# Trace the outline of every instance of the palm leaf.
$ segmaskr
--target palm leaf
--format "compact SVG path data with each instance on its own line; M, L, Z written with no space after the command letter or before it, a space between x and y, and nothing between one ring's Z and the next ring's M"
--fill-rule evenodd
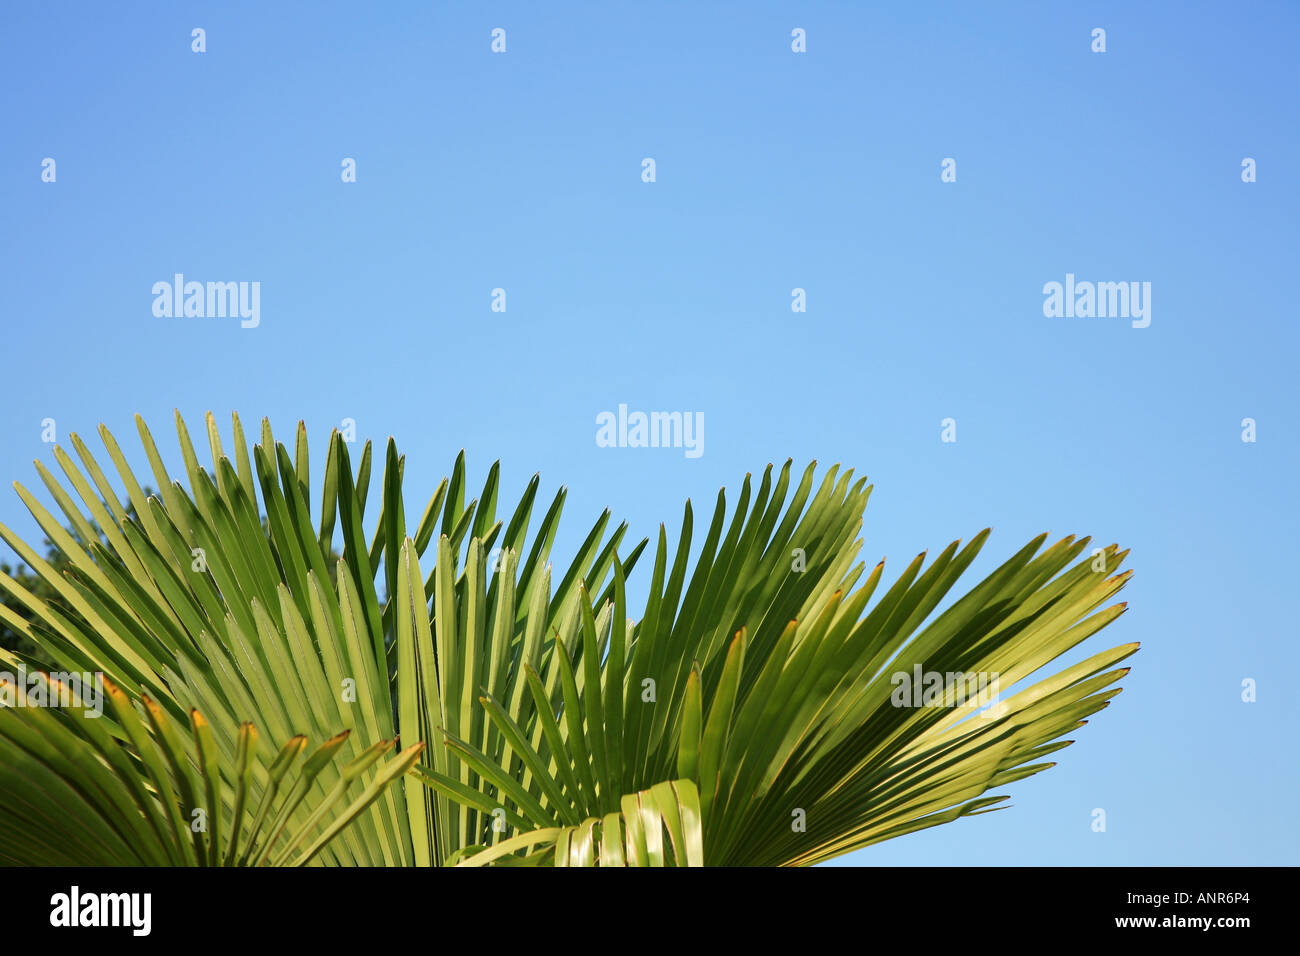
M258 773L258 732L250 722L239 726L234 762L223 766L210 723L196 710L190 713L190 735L179 736L151 698L135 704L114 683L103 681L110 714L101 714L96 702L85 699L83 684L35 671L20 683L0 677L0 694L28 698L42 706L8 706L0 716L0 850L0 861L8 865L170 866L305 865L361 815L395 779L418 759L422 743L385 759L394 741L380 741L340 769L337 783L323 799L305 799L321 769L333 762L348 737L346 732L329 739L300 763L307 740L295 735L282 746L264 773ZM372 767L378 768L367 784L359 779ZM301 806L303 822L294 822Z
M487 814L497 805L516 831L557 833L617 810L623 795L643 791L663 779L686 779L698 784L706 861L712 865L807 865L904 833L995 809L1005 798L988 792L1052 766L1041 758L1072 743L1061 739L1109 704L1126 669L1113 669L1138 646L1127 643L1004 695L1119 616L1124 604L1098 611L1130 577L1116 572L1126 554L1114 546L1083 556L1090 542L1069 537L1042 551L1046 535L1034 540L943 613L933 614L989 537L986 530L965 546L954 542L928 566L920 555L873 604L884 570L853 566L862 506L869 490L832 470L814 496L807 471L782 517L789 465L773 480L769 469L752 499L748 480L729 523L720 497L698 561L688 580L683 557L690 547L692 516L688 506L675 559L661 534L646 613L634 626L625 621L622 576L616 567L612 601L581 600L577 622L554 636L555 653L527 671L532 712L485 692L481 705L519 763L446 732L447 746L480 775L477 790L428 772L421 779L441 795ZM927 706L897 706L896 675L921 672L958 676ZM964 693L980 675L994 675L995 700L986 692ZM540 843L511 844L535 854Z
M354 470L347 442L333 432L322 472L321 511L312 518L309 455L301 423L290 454L264 421L251 455L236 416L231 460L210 415L211 473L200 465L183 420L176 420L187 484L171 480L143 421L137 423L159 496L147 495L106 428L99 432L130 504L124 506L83 441L70 438L81 465L54 449L71 491L37 467L63 518L57 519L20 485L19 495L67 561L65 576L0 524L0 533L55 596L50 601L2 575L4 624L39 646L43 662L69 670L102 672L149 713L157 740L188 733L194 709L211 724L194 759L202 766L248 766L262 787L276 760L240 749L240 727L251 720L279 739L350 732L337 746L349 764L314 763L267 824L275 835L293 833L329 864L600 861L596 844L627 848L626 800L669 785L698 799L699 849L679 858L713 864L809 864L907 832L997 808L1003 797L988 792L1051 766L1041 761L1118 692L1119 664L1137 645L1120 645L1057 673L1038 674L1121 614L1123 605L1101 608L1126 583L1117 546L1085 556L1089 540L1036 538L943 612L940 608L989 535L913 560L882 594L883 563L869 572L859 559L862 516L871 488L850 471L767 467L757 485L747 476L731 511L721 491L699 543L689 501L675 548L660 527L644 612L631 620L625 585L647 542L618 558L627 529L601 514L558 582L548 562L565 495L557 494L535 533L528 533L539 481L535 476L507 521L498 519L499 468L469 504L463 453L409 528L403 493L404 459L389 440L372 497L372 450L366 444ZM316 845L317 806L356 780L368 787L380 778L370 749L399 735L430 744L400 787L381 789L334 841ZM928 706L895 706L895 679L916 672L996 675L1008 695L991 708L947 688ZM213 799L194 784L186 800ZM217 790L227 811L241 798Z
M575 613L580 585L601 586L627 529L604 514L597 521L551 599L549 556L566 495L561 489L532 537L528 527L539 481L535 478L507 523L497 520L497 470L494 466L481 496L466 505L464 455L430 500L412 537L406 529L401 477L405 462L390 439L384 459L376 534L368 543L364 535L372 456L367 444L354 472L347 444L336 431L330 437L319 518L311 518L307 440L300 423L292 455L264 421L251 456L237 415L231 461L211 414L206 419L212 471L203 468L180 414L175 423L188 485L172 480L145 423L136 423L159 495L148 495L106 427L99 432L130 505L125 506L87 446L75 433L70 440L81 467L59 446L53 450L71 491L38 464L38 472L64 517L59 521L21 484L18 494L70 566L65 576L2 524L0 534L56 597L49 601L7 575L0 575L0 619L39 647L39 659L3 659L77 672L101 672L133 700L156 700L163 726L185 734L191 710L199 709L213 725L213 746L223 761L236 760L240 725L250 720L282 740L302 733L318 740L348 729L341 753L358 760L380 739L438 739L432 729L450 725L474 738L486 725L475 704L475 682L492 677L499 692L517 697L522 679L509 654L522 638L529 607L539 628ZM422 786L386 789L350 829L319 852L325 862L361 864L437 863L463 844L478 817L445 800L426 805ZM439 583L465 617L436 632L447 645L441 658L432 649L433 622L426 603ZM328 762L309 783L312 799L325 799L343 779L342 769ZM496 574L486 587L485 560L499 540L510 566L508 586ZM437 688L445 682L453 688L454 711L444 714ZM436 540L427 578L421 578L417 561ZM440 747L425 760L462 770ZM423 650L418 661L403 638L408 626ZM298 804L286 825L307 821L306 804ZM252 758L263 775L273 763L269 754ZM424 610L397 614L400 600Z
M582 867L603 866L703 866L703 841L699 797L695 784L689 780L664 782L642 792L622 796L620 810L587 819L576 825L530 830L490 847L474 847L460 852L452 862L461 867L522 864Z

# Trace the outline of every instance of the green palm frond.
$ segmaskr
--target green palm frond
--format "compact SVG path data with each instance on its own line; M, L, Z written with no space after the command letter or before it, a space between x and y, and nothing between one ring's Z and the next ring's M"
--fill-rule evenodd
M588 818L577 825L530 830L491 846L465 848L450 861L463 868L496 865L546 865L580 867L609 866L665 867L670 866L702 866L704 858L702 825L698 791L691 780L661 783L646 791L622 796L620 811Z
M124 505L88 446L75 433L70 439L77 461L58 445L53 452L71 491L38 462L38 474L63 515L64 526L21 484L18 494L67 563L63 574L3 524L0 535L56 596L48 601L10 575L0 575L0 621L39 648L39 659L0 651L3 662L79 672L101 672L135 700L150 696L182 733L194 708L211 720L222 759L234 760L239 725L250 720L281 740L301 733L318 740L349 729L344 754L356 758L381 739L434 740L445 719L426 690L446 680L453 691L469 676L459 647L447 647L446 676L436 674L431 644L421 644L420 665L398 638L397 603L399 570L407 566L399 546L409 538L413 560L433 545L435 554L448 554L443 581L463 594L497 547L509 554L512 572L508 595L496 582L471 603L473 613L456 632L485 647L484 622L493 621L494 634L519 630L527 607L538 629L576 612L580 584L595 587L607 576L627 529L601 514L557 587L551 588L549 557L566 495L561 488L531 538L527 532L540 481L536 476L506 523L496 518L498 468L493 466L480 496L467 503L463 454L434 493L412 533L407 529L402 491L404 460L388 442L374 534L365 538L373 452L367 442L354 472L347 444L336 430L329 439L318 518L312 519L309 456L305 429L300 423L291 455L265 421L251 455L239 417L233 417L233 459L226 455L214 418L206 418L212 472L200 465L187 427L178 413L176 424L188 485L173 481L142 418L136 425L159 495L147 495L108 428L98 430L130 505ZM325 862L352 864L439 864L468 838L453 804L426 803L424 787L409 784L391 789L320 855ZM460 713L472 724L475 687L454 695L446 725L458 729ZM341 779L332 764L312 784L321 798ZM438 576L415 577L414 596L432 597ZM255 761L266 770L271 757L261 754ZM507 690L518 678L499 674ZM427 613L419 633L431 631ZM627 559L633 564L644 542Z
M554 634L548 659L526 647L520 657L530 696L509 702L488 690L480 700L487 720L499 731L488 747L445 730L447 749L479 776L477 789L432 770L421 775L426 786L476 812L480 828L496 807L516 830L547 832L618 811L621 797L676 778L698 782L709 864L810 864L897 835L991 810L1004 799L986 792L1049 767L1041 758L1072 743L1059 739L1107 704L1125 670L1107 670L1136 650L1135 643L1115 647L1003 699L1000 694L1074 648L1123 612L1123 604L1097 611L1130 577L1116 572L1125 555L1112 545L1081 560L1089 541L1067 538L1040 552L1046 536L1034 540L949 609L925 623L984 545L987 530L964 547L954 542L926 568L921 554L873 605L884 568L854 565L865 487L831 471L813 496L809 468L783 513L789 465L774 480L769 469L752 500L748 480L729 524L720 496L699 560L687 580L692 516L688 505L676 557L670 557L662 529L646 611L638 623L627 621L622 569L615 563L613 600L593 602L583 593L578 619ZM939 700L897 706L895 674L958 674Z
M384 760L394 741L379 741L340 769L336 783L322 799L307 798L322 769L334 763L348 736L347 731L326 741L299 763L308 741L300 735L287 740L264 771L258 761L258 732L250 722L239 726L233 763L223 767L211 726L197 710L190 713L190 735L179 736L158 705L146 696L138 706L108 680L103 682L110 713L87 701L84 686L36 671L20 683L0 677L0 692L8 704L0 729L0 860L9 865L135 865L210 866L305 865L371 805L391 782L411 768L424 746L420 743ZM41 704L24 706L8 699L20 694ZM371 767L378 767L367 784L359 780ZM302 823L293 823L297 809L304 810Z
M320 509L313 519L306 435L300 423L292 455L264 423L251 455L236 416L231 460L210 415L211 474L199 465L184 422L176 417L188 486L171 480L142 420L137 425L160 495L147 496L106 428L99 431L130 502L125 507L80 438L71 439L82 468L55 448L71 493L38 464L39 475L65 517L58 521L21 485L19 494L66 561L62 575L1 524L0 534L57 597L47 601L17 580L0 575L0 622L40 648L41 663L68 670L101 671L133 701L153 700L162 726L185 733L193 709L211 719L214 752L227 767L239 758L240 725L251 720L279 739L351 731L339 751L354 762L393 737L429 745L399 786L387 788L318 854L320 862L346 864L614 863L651 861L651 845L670 846L663 859L688 864L809 864L907 832L996 809L1002 798L989 792L1052 765L1042 759L1072 742L1064 738L1118 693L1116 664L1137 648L1126 643L1045 678L1038 673L1120 615L1123 605L1101 608L1127 581L1118 547L1088 551L1088 539L1034 540L943 612L939 609L989 534L913 561L890 587L860 561L862 516L871 487L835 466L815 481L815 463L796 476L790 463L744 481L732 510L721 492L699 543L689 501L675 548L661 525L643 613L630 617L626 582L648 541L619 556L626 530L602 513L558 581L548 561L566 493L557 493L535 533L528 531L540 480L535 476L507 520L497 520L499 469L493 464L481 494L467 503L464 455L409 526L403 492L404 459L389 440L370 512L372 451L367 443L354 470L347 442L335 431L325 459ZM310 807L339 787L347 771L328 764L305 786L310 798L287 811L286 828L316 826ZM959 674L916 707L896 695L897 676ZM997 701L962 696L961 679L996 674ZM249 760L260 780L275 762L261 753ZM639 823L628 825L628 799L640 800ZM36 663L0 650L0 661ZM357 771L367 787L380 771Z

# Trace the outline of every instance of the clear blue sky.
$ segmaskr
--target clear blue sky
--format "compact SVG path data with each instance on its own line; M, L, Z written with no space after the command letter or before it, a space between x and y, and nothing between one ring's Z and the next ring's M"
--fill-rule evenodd
M967 585L1038 532L1089 534L1131 547L1130 611L1086 647L1143 642L1119 700L1085 728L1054 770L1009 788L1014 808L894 841L847 858L863 864L1236 864L1297 862L1296 446L1297 58L1300 18L1293 4L612 4L424 4L27 4L6 8L0 33L0 242L5 310L0 475L39 487L31 460L53 460L39 423L54 417L60 438L107 423L140 462L131 416L145 414L171 463L179 460L169 415L270 416L282 438L304 417L319 452L331 425L353 417L361 439L395 436L408 456L407 489L421 503L464 446L476 482L499 456L506 499L540 469L546 489L570 487L562 554L606 505L642 536L771 461L843 462L874 480L863 558L899 563L992 524L995 531ZM179 272L192 279L261 282L261 323L153 316L152 285ZM1042 286L1069 273L1082 280L1151 282L1151 325L1143 330L1120 318L1044 318ZM617 408L703 412L705 452L596 447L595 415ZM16 495L3 492L0 520L40 540ZM1240 702L1242 679L1258 681L1258 703ZM956 419L957 442L940 442L940 420ZM357 160L357 183L340 182L343 158ZM507 53L489 51L494 27L506 29ZM1258 182L1242 183L1242 158L1257 160ZM793 288L807 289L807 313L791 312ZM790 51L793 28L807 30L807 53ZM1107 53L1091 52L1093 27L1106 29ZM205 28L207 52L191 53L192 28ZM657 182L641 182L642 158L656 159ZM957 182L939 181L945 157L957 160ZM506 289L507 312L490 311L492 289ZM1090 829L1094 807L1108 811L1105 834ZM41 182L43 158L56 159L57 182ZM1240 440L1245 417L1257 420L1257 443Z

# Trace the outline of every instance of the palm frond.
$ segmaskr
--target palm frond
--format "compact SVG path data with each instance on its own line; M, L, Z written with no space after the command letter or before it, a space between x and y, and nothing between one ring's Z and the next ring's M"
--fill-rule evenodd
M463 454L412 524L407 522L402 457L390 439L380 465L365 444L354 470L347 441L332 433L322 475L321 507L313 519L307 434L300 423L291 452L263 422L251 455L237 416L230 458L212 416L206 420L212 472L202 468L180 415L176 422L187 483L172 480L143 421L136 422L159 494L148 496L106 428L99 433L127 496L125 505L79 436L70 438L81 467L60 447L53 452L71 491L38 464L38 473L64 518L56 519L21 485L18 493L62 557L63 574L1 524L0 533L54 597L0 574L0 621L39 648L41 662L59 670L101 672L151 718L157 740L194 732L191 712L202 712L209 736L190 764L248 767L261 787L279 758L242 747L243 726L251 720L277 739L337 739L342 764L315 765L276 825L328 863L367 865L616 861L651 860L629 848L628 799L657 807L676 862L807 865L894 836L998 808L1004 798L989 792L1051 766L1042 759L1071 743L1066 737L1112 699L1134 643L1111 648L1057 673L1038 674L1122 614L1123 605L1102 608L1127 581L1116 545L1087 554L1089 539L1033 540L941 613L940 607L987 541L988 531L911 562L889 587L860 560L862 515L872 488L850 471L767 467L758 483L746 476L732 509L721 491L699 544L689 501L675 547L660 526L643 613L630 617L626 582L648 541L620 555L627 529L602 513L557 582L549 559L566 493L558 492L534 534L528 531L540 481L535 475L508 520L498 520L499 467L468 504ZM315 808L356 781L368 789L382 776L373 749L396 738L428 745L398 787L380 788L335 840L317 845ZM914 675L958 675L918 698L899 700L897 679ZM676 842L665 786L681 822L698 799L698 841ZM995 700L961 693L968 676L994 677ZM234 811L237 791L217 790L225 820ZM126 728L107 723L112 740L136 746ZM31 658L0 651L8 663L34 664Z
M484 693L481 706L500 733L495 748L483 749L446 731L447 747L478 773L478 789L433 773L422 774L426 786L485 815L498 806L516 831L563 829L617 810L622 796L672 778L698 783L707 863L714 865L807 865L898 835L994 809L1005 798L988 792L1052 766L1041 759L1073 742L1061 739L1107 705L1127 669L1112 669L1138 647L1121 644L1007 696L1003 695L1120 616L1124 604L1099 610L1130 578L1117 572L1126 553L1113 546L1084 556L1089 540L1066 538L1042 551L1046 535L1034 540L941 614L933 614L987 540L987 530L964 546L955 541L927 566L921 554L876 601L884 563L863 578L854 538L868 490L831 471L809 503L810 470L778 523L789 465L772 484L769 470L751 504L747 481L727 531L721 497L699 559L688 582L683 558L690 546L690 509L673 565L662 533L647 608L639 623L626 620L622 571L616 562L613 599L594 603L584 592L578 622L553 638L554 654L537 665L524 658L531 708ZM898 677L918 673L953 676L921 700L898 700Z
M637 866L641 867L702 866L704 857L699 795L692 780L668 781L647 790L621 797L621 810L589 818L576 825L530 830L491 846L472 847L458 852L451 862L464 868L494 865L547 865L577 867Z
M251 722L239 726L233 763L223 764L211 725L197 710L190 713L190 735L178 735L159 705L146 696L138 705L109 680L102 681L109 713L72 676L33 672L19 682L0 676L0 696L7 704L0 728L0 860L7 865L167 866L306 865L418 760L423 743L388 758L394 741L379 741L339 769L337 781L321 799L308 796L323 769L334 764L349 735L346 731L327 740L301 761L308 739L296 735L285 742L264 770L259 762L258 732ZM364 784L360 779L373 767L377 769Z
M444 571L406 580L406 599L424 604L438 586L459 593L466 616L453 633L474 638L467 647L450 638L436 676L432 645L423 644L421 690L448 682L454 728L483 721L473 708L476 666L498 676L498 689L508 694L517 675L501 670L501 657L488 659L487 621L495 634L516 634L529 607L539 628L576 612L579 586L600 586L627 531L601 514L551 597L549 559L566 492L557 493L534 536L527 532L540 480L534 477L507 523L496 518L498 467L493 465L481 495L467 504L464 455L436 490L409 536L402 493L403 458L388 441L375 535L364 537L372 455L367 443L354 472L347 443L331 433L318 518L312 522L308 443L300 422L292 456L264 420L251 456L238 415L232 418L233 458L227 456L214 418L206 417L212 472L201 466L187 427L178 413L175 422L189 487L172 479L142 418L136 424L159 494L147 495L108 428L98 431L126 494L126 506L79 435L69 438L81 468L61 446L53 449L71 492L38 463L38 473L67 523L59 522L24 486L16 485L21 499L68 563L63 575L3 524L0 535L55 596L47 600L9 575L0 575L0 620L39 648L40 660L7 655L17 663L103 674L137 701L149 696L182 733L194 708L210 719L222 760L234 760L240 723L253 721L280 740L303 734L319 740L348 729L344 752L357 759L380 739L433 740L431 728L445 725L435 694L416 698L409 643L398 638L399 575L410 567L399 546L409 540L414 561L435 541ZM426 804L423 786L392 788L321 855L327 862L390 865L439 863L462 845L468 831L456 804ZM509 584L496 574L485 588L487 557L499 546L510 562ZM311 786L322 798L341 780L341 770L328 764ZM254 760L265 772L271 758L263 753ZM431 633L426 611L418 633Z

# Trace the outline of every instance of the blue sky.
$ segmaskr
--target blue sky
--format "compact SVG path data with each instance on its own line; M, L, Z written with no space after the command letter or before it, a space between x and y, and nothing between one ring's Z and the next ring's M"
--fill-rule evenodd
M283 439L304 418L319 451L331 427L351 417L362 439L395 436L407 456L407 494L422 501L464 447L475 481L500 457L504 501L540 469L544 491L569 486L563 554L606 506L643 536L772 461L844 463L873 479L862 557L899 569L916 553L995 528L967 586L1039 532L1086 534L1132 547L1128 613L1085 647L1142 641L1123 695L1079 734L1055 770L1008 788L1014 808L897 840L845 858L859 864L1238 864L1299 862L1295 586L1297 415L1294 280L1297 245L1297 10L1293 5L1129 4L607 4L123 4L28 5L5 11L0 40L4 125L0 146L0 247L6 307L0 475L37 485L31 460L52 461L40 422L89 436L104 421L140 463L131 416L143 413L171 462L179 461L169 416L270 419ZM705 453L596 446L595 416L618 407L703 413ZM260 322L154 316L152 286L180 272L192 280L261 282ZM1151 320L1044 317L1042 286L1070 272L1082 280L1151 282ZM3 494L0 521L39 538L15 494ZM1257 703L1240 701L1244 678L1257 680ZM206 29L206 53L191 52L192 28ZM356 159L357 182L340 181L343 158ZM955 159L957 182L940 182L940 162ZM806 30L807 53L791 52L793 28ZM791 312L793 288L806 289L807 312ZM495 27L506 29L506 53L490 52ZM955 419L957 442L941 442L942 419ZM1244 157L1257 161L1257 182L1241 181ZM1256 420L1257 442L1242 442L1242 419ZM1106 29L1106 53L1091 52L1095 27ZM1106 833L1090 828L1095 807L1107 810ZM494 288L506 289L506 312L490 310ZM56 160L56 182L41 181L44 158ZM641 181L645 157L656 160L656 182Z

